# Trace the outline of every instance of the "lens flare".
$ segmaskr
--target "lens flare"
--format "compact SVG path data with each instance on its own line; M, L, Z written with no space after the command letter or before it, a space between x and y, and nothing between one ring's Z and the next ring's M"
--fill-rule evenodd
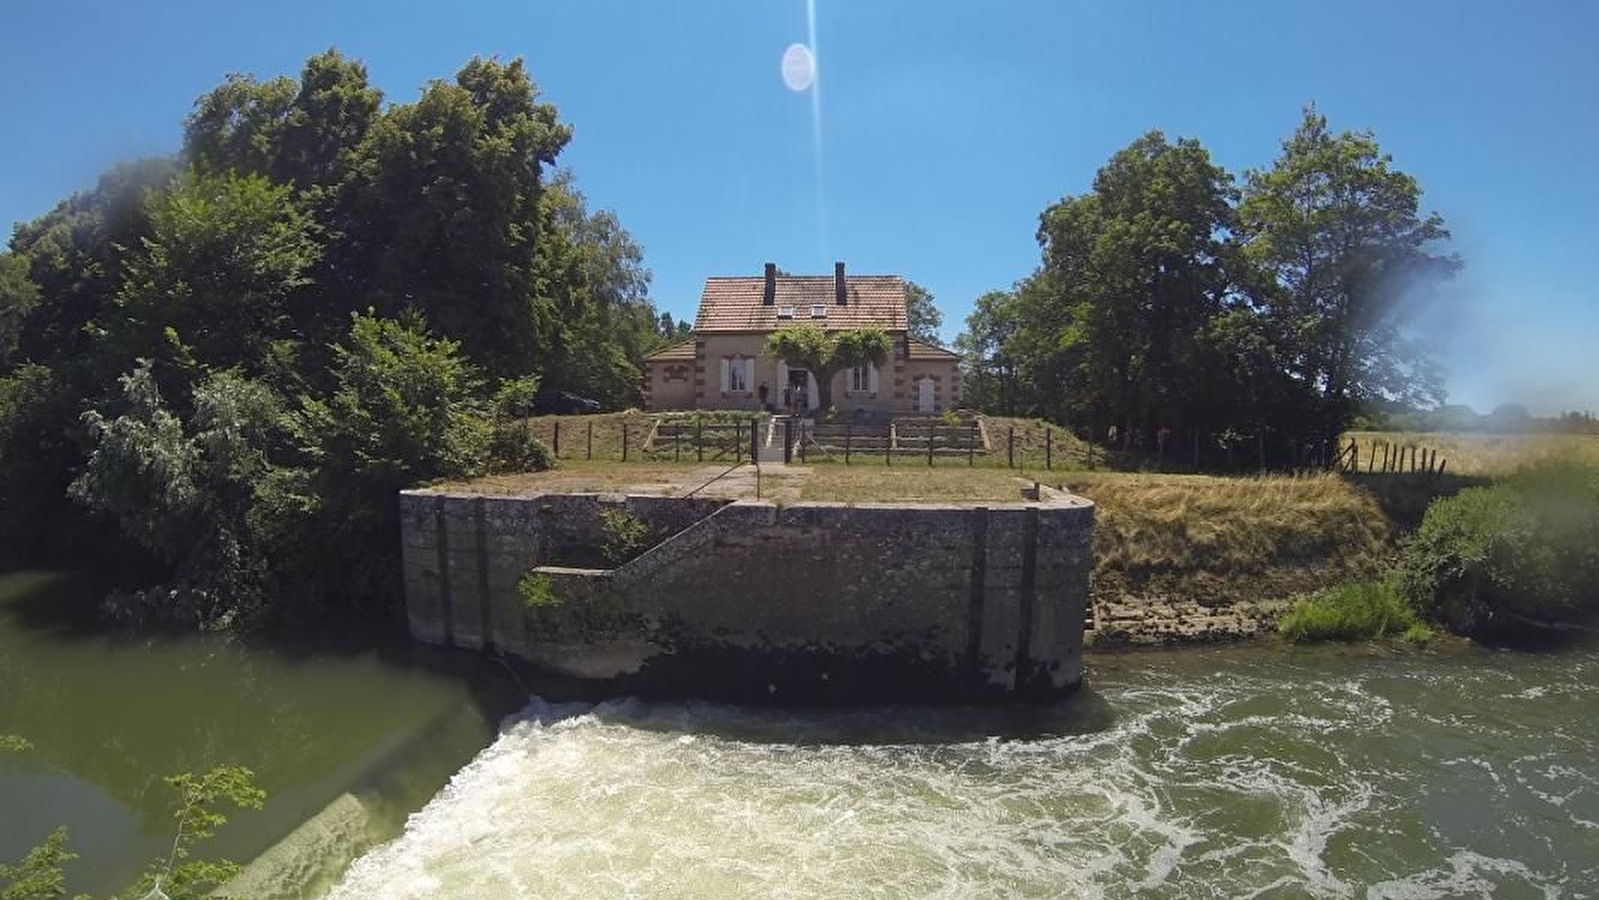
M815 80L816 69L814 56L808 46L797 43L789 46L783 55L781 68L784 85L792 91L799 92L809 89Z

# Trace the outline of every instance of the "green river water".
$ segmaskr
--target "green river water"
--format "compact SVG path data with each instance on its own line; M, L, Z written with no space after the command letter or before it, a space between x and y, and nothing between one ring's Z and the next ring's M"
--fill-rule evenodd
M237 845L274 841L296 817L348 792L374 811L368 840L327 850L356 857L328 898L751 898L1208 897L1579 898L1599 895L1599 647L1535 653L1460 648L1403 652L1363 646L1305 649L1271 645L1090 657L1084 691L1051 707L778 711L693 703L532 701L494 726L499 707L483 698L494 672L465 673L373 652L295 657L204 639L129 642L59 633L14 618L0 625L0 731L33 732L38 749L0 764L0 856L12 855L64 820L86 859L145 860L164 835L158 774L228 759L256 766L281 809L239 814L231 829L277 815Z

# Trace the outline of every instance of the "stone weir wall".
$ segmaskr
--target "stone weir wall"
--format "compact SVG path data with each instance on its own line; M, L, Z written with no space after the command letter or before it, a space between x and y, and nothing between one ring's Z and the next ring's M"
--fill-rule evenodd
M1079 684L1094 507L1086 500L1043 489L1040 500L983 506L798 504L585 494L491 497L432 490L405 491L401 497L405 584L410 631L418 640L508 653L542 669L632 693L800 703L875 700L945 701L1012 697L1054 697L1074 690ZM644 534L619 564L599 559L599 548L616 544L619 523Z

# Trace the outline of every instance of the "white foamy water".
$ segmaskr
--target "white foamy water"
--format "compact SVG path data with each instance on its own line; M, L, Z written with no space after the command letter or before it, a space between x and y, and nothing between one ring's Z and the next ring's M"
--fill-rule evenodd
M1599 655L1365 658L1266 650L1116 657L1090 669L1091 691L1057 707L792 713L700 704L551 705L536 700L390 843L356 860L331 898L478 898L1467 897L1585 897L1599 886L1599 734L1593 683Z

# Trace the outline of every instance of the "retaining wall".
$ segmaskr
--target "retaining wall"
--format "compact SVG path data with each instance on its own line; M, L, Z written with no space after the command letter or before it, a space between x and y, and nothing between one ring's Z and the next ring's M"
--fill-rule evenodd
M505 652L546 670L611 683L620 692L804 703L1059 696L1078 687L1094 508L1086 500L1046 490L1041 500L984 506L794 504L585 494L491 497L427 490L405 491L400 498L407 602L411 633L423 641ZM605 543L607 508L645 522L651 536L648 549L619 565L592 561L563 565ZM533 603L517 587L525 579L535 586Z

